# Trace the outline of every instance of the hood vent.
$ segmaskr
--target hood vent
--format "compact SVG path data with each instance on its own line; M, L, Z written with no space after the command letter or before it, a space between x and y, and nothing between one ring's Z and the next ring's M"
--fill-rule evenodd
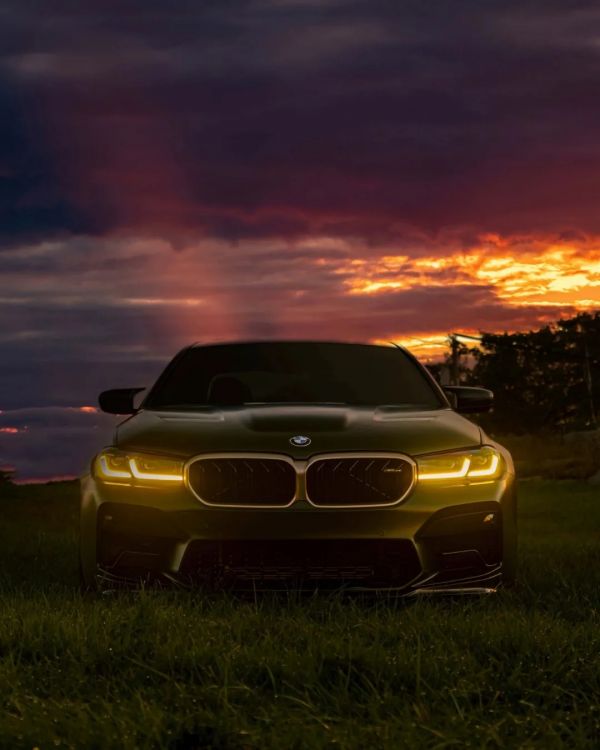
M287 408L280 408L276 411L268 409L252 411L248 419L248 426L253 430L260 432L285 432L290 434L312 432L338 431L346 429L348 424L348 415L345 409L309 409L305 407L301 409Z

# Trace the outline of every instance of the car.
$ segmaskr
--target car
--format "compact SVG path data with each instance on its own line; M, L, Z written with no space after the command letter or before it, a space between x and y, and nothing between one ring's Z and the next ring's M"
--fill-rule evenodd
M463 415L490 410L494 395L484 388L453 386L442 388L414 356L400 346L363 343L289 340L195 344L178 353L138 405L142 387L101 392L98 404L106 412L127 417L117 426L113 443L93 457L89 473L82 478L80 563L83 588L101 590L155 584L218 590L333 590L394 592L400 595L490 593L514 581L516 565L516 499L514 466L509 452Z

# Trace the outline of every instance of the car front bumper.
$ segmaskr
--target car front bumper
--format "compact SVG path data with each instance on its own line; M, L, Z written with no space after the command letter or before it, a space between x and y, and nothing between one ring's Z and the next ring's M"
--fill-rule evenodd
M125 584L149 578L184 583L196 582L219 587L274 589L294 587L397 591L406 594L434 592L486 592L495 590L500 582L514 578L516 550L516 505L514 475L506 474L502 479L468 484L417 484L407 498L397 506L377 509L317 509L301 499L288 508L266 509L206 508L185 486L163 488L110 485L87 476L82 479L81 534L81 561L84 580L90 586L99 581Z

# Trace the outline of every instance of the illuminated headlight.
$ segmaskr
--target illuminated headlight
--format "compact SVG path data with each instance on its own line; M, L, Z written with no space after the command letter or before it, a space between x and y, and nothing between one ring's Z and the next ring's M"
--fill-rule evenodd
M493 447L485 446L478 450L446 453L420 457L416 458L417 464L419 481L429 481L444 480L448 481L481 480L498 478L503 473L503 463L500 455Z
M178 483L183 482L183 464L181 460L147 454L133 453L127 453L113 449L106 449L99 454L95 461L95 473L98 478L106 482L112 482L130 484L138 482L149 483L161 483L165 482Z

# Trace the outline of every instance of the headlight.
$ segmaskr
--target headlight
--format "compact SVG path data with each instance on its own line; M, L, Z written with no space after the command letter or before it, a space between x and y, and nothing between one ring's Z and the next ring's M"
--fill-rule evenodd
M116 449L106 449L99 454L95 461L95 473L102 481L129 484L140 482L144 483L183 482L183 462L180 460L146 454L122 452Z
M418 476L419 481L452 480L458 481L476 479L493 479L499 477L503 470L503 464L500 454L494 449L488 446L476 450L432 455L417 458Z

